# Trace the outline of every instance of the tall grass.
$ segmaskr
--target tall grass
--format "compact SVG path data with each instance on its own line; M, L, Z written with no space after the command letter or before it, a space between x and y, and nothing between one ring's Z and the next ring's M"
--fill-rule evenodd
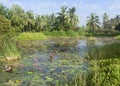
M89 51L89 55L88 57L90 58L87 58L91 61L89 61L90 65L90 72L87 80L88 82L88 86L119 86L120 84L120 64L119 66L120 58L120 43L114 43L112 44L107 45L97 48L92 49L94 50Z
M119 66L120 59L116 58L111 58L113 59L98 60L100 61L92 60L90 63L90 72L88 78L88 86L120 86L120 64Z
M120 40L120 35L119 35L115 37L116 39Z
M1 45L0 43L1 48L0 46L1 51L0 52L0 56L4 57L8 60L15 60L19 58L21 58L16 46L14 41L11 39L3 38L5 39L2 39L1 43L0 41Z
M108 44L100 47L96 47L93 49L89 51L88 56L89 59L99 59L97 60L102 59L116 58L120 58L120 43L114 43L112 44Z

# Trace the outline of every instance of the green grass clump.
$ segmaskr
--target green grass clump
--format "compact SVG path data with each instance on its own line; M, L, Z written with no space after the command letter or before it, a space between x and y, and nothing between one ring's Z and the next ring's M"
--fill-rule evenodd
M108 44L100 47L96 47L93 49L89 51L88 56L89 59L100 59L113 58L114 57L115 58L119 58L120 56L120 43L114 43L112 44Z
M90 73L88 77L88 86L119 86L120 84L120 64L119 66L120 59L116 58L111 58L113 59L98 60L99 61L94 60L90 61Z
M47 37L42 33L22 33L18 36L17 40L18 38L18 41L29 41L42 40L47 39Z
M19 53L17 48L15 44L16 43L9 42L11 41L6 40L5 42L4 40L3 46L4 46L2 50L3 50L4 58L5 56L7 60L16 60L20 58L21 58L20 53Z
M120 35L119 35L115 37L116 39L120 40Z
M2 59L3 57L3 59L12 60L16 60L21 58L20 53L19 53L15 43L16 42L12 40L11 42L11 39L5 39L1 41L0 40L1 45L0 43L0 59ZM5 57L6 58L4 58L4 57Z

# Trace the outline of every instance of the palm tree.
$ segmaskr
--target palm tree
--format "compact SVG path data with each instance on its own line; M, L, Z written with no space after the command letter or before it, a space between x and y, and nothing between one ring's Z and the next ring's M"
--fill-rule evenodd
M67 7L63 7L65 6L61 7L61 12L56 13L59 15L58 17L60 20L61 21L64 23L66 22L67 12L66 13Z
M66 12L67 8L68 7L62 7L61 10L62 11L57 13L58 15L57 19L56 20L55 25L57 29L57 30L64 29L65 29L66 24L67 20L66 17L67 19L67 10Z
M30 10L26 12L27 18L27 30L31 32L34 26L35 22L34 18L34 14L33 11Z
M24 28L27 23L26 20L26 16L24 11L20 6L13 4L12 6L8 11L7 18L11 20L11 25L18 31L22 31L23 30L24 32Z
M71 7L73 8L69 8L67 21L70 25L70 27L75 28L79 21L78 17L75 13L76 10L75 7Z
M109 28L108 25L109 17L107 13L104 13L103 16L103 27L104 29L108 29Z
M52 15L48 15L46 19L47 24L46 29L46 31L50 31L55 27L56 17L54 14L50 14Z
M87 23L88 28L89 26L89 32L95 33L96 29L100 27L99 16L95 15L97 14L92 13L91 15L86 18L88 18Z

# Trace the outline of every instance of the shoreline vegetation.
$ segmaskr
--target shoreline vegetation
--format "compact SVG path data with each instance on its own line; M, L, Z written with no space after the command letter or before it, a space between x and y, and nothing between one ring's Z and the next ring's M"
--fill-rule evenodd
M91 40L94 40L101 37L102 39L102 37L105 38L103 37L110 38L108 37L112 38L120 40L118 39L120 39L120 35L114 35L114 33L109 35L102 35L98 36L96 35L92 35L88 33L87 32L85 36L85 34L83 35L80 34L80 35L76 32L71 33L67 33L67 32L63 34L65 35L63 35L58 31L54 31L56 32L48 32L50 33L42 32L38 33L26 32L19 34L18 38L17 36L16 39L18 41L41 41L39 40L43 41L41 40L46 40L50 38L57 38L55 37L60 38L87 38Z
M107 37L108 38L112 36L96 36L92 35L90 36L89 34L89 37L87 33L87 35L77 35L79 34L74 32L72 33L71 33L67 34L69 33L64 33L64 35L62 35L59 31L57 32L58 31L51 33L50 32L46 34L46 32L42 33L43 32L38 33L26 32L20 34L16 37L15 38L15 39L17 43L21 42L30 41L40 41L49 40L49 38L63 38L63 39L67 38L67 39L71 38L75 38L84 39L85 38L86 39L87 38L89 40L95 40L100 37L104 37L102 38ZM16 59L16 56L12 54L12 52L10 49L9 51L6 52L8 52L11 51L11 53L10 52L8 56L6 56L7 61L8 60L17 60L21 58L19 54L16 54L17 55L18 55ZM113 36L111 37L117 40L119 40L120 38L119 34L118 36ZM9 46L13 46L15 47L12 47L12 49L16 47L14 46L16 45L13 45L14 43L11 45ZM16 49L14 49L14 54L15 52L18 53L16 51L18 50Z

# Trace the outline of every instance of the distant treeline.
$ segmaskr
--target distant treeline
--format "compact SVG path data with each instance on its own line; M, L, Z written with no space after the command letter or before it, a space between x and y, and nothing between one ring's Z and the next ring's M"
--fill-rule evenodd
M60 12L51 14L52 15L42 15L34 14L33 11L29 10L30 11L26 11L19 6L15 4L12 5L11 8L8 8L6 7L2 4L0 4L0 16L2 20L0 20L1 21L3 20L3 17L5 17L4 19L6 19L10 21L11 27L15 28L16 31L21 32L33 32L50 31L58 31L62 30L66 31L71 30L77 31L81 29L81 28L85 30L84 31L92 32L93 33L103 31L107 32L111 31L115 31L116 30L120 31L120 15L117 15L113 18L109 18L109 17L106 12L103 15L103 20L101 23L99 20L99 15L98 17L95 13L91 13L87 18L86 26L80 27L78 26L79 22L78 14L77 16L76 13L76 9L75 7L71 7L69 8L64 6L63 8L62 6ZM0 28L1 29L3 29L2 26Z

